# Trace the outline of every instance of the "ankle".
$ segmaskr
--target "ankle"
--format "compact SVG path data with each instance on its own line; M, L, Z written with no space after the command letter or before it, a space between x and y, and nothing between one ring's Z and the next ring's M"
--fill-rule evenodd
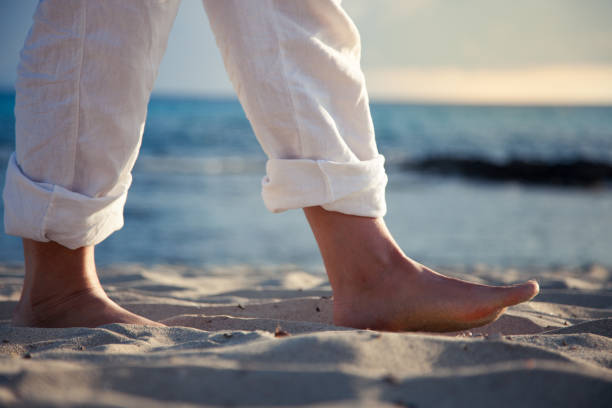
M316 239L333 289L335 294L349 290L365 290L378 286L391 274L399 268L416 270L417 264L407 258L394 240L387 228L383 219L355 216L326 211L320 207L309 207L304 210Z
M94 258L94 246L83 247L72 250L54 242L41 242L25 239L23 240L25 267L24 291L32 293L38 291L48 293L80 290L85 288L99 286L99 281L97 275Z
M107 296L99 281L95 267L93 246L84 247L73 250L52 242L43 243L24 239L25 275L21 297L13 315L12 324L16 326L45 327L96 327L110 323L124 323L144 325L160 325L152 321L136 315L120 307Z
M106 300L107 296L101 287L88 287L86 288L66 290L62 292L56 292L44 295L33 296L28 293L23 293L13 313L12 320L13 325L22 326L33 326L44 327L47 322L59 319L66 313L71 313L79 309L78 305L82 303L89 303L94 299L102 301Z
M393 289L394 281L397 280L398 274L402 274L404 278L408 278L410 274L418 273L418 269L410 259L400 252L392 250L386 253L377 252L372 254L359 262L348 263L341 267L326 267L332 286L334 297L334 301L340 302L346 300L359 298L370 294L383 293Z
M100 296L104 294L97 275L94 259L94 250L93 246L79 248L72 250L54 242L41 242L25 239L23 241L25 265L25 276L21 296L15 314L20 315L45 315L48 310L50 314L61 305L86 294Z

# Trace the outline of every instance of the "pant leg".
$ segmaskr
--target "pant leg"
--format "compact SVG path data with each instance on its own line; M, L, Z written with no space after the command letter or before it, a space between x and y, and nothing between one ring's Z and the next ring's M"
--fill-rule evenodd
M39 2L32 25L21 54L16 85L16 152L10 158L3 196L5 205L5 229L7 233L45 242L54 241L71 248L97 244L123 225L123 209L143 131L148 100L178 7L179 1L129 0L82 1L78 0L52 0Z
M321 204L325 209L355 215L377 217L384 215L386 209L384 191L387 179L384 169L384 158L377 152L364 78L360 66L360 38L355 26L336 0L262 0L252 1L230 0L204 0L204 5L230 78L257 137L269 159L266 166L267 174L262 183L262 194L266 205L273 212Z

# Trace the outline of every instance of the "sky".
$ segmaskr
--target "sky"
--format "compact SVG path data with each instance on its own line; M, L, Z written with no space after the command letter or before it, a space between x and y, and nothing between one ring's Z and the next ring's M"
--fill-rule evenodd
M343 6L359 28L362 41L362 65L371 99L435 103L518 104L612 104L612 0L343 0ZM232 87L226 75L200 0L183 0L171 34L154 92L172 94L233 95ZM0 86L9 87L13 85L19 50L30 26L36 0L0 0Z

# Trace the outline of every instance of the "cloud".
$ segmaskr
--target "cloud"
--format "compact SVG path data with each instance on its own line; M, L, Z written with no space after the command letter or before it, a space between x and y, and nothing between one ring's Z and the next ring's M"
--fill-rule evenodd
M578 65L574 66L545 66L533 68L511 69L475 69L471 70L452 68L419 69L407 68L387 68L366 70L365 74L369 91L372 98L389 100L485 104L612 104L612 65Z

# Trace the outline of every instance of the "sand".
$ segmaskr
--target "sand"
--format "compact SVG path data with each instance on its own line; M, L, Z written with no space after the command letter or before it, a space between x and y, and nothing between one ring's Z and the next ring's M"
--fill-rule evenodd
M42 329L9 327L9 319L20 290L22 271L21 267L0 266L0 406L85 406L150 407L183 406L446 407L611 407L612 399L612 271L599 267L545 271L486 268L452 269L443 272L480 282L507 283L538 276L543 292L532 302L514 307L495 323L469 332L440 334L424 333L384 333L335 327L331 322L331 290L323 274L307 273L292 266L257 268L248 266L197 268L170 266L119 265L101 270L101 278L111 297L128 309L171 326L159 328L113 324L98 328Z

